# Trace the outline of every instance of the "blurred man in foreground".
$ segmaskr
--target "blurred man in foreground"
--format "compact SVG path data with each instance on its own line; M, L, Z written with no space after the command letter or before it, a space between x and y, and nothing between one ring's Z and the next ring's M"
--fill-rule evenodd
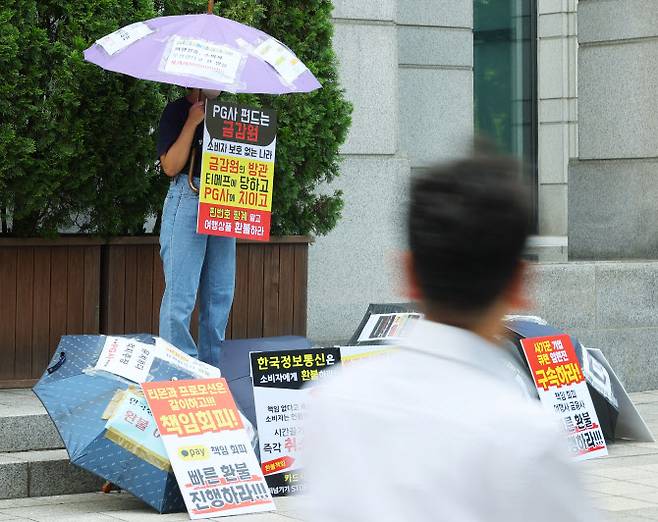
M516 163L500 158L475 157L432 169L412 183L408 218L409 252L407 274L410 297L420 302L428 319L418 322L398 352L366 363L356 371L347 370L320 390L308 427L307 466L314 522L419 521L471 522L482 521L564 522L594 520L567 454L566 445L555 421L522 394L508 365L514 362L494 341L502 331L501 317L525 304L523 284L524 268L521 256L529 231L529 198L520 184Z

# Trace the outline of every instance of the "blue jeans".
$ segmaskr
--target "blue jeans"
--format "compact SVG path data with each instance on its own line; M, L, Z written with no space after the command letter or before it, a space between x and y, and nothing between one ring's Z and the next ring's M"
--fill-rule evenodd
M186 175L181 174L173 178L164 204L160 236L160 254L162 259L165 279L165 289L160 310L159 335L184 352L214 366L218 366L220 349L233 299L235 283L236 242L234 238L203 235L195 233L198 208L198 196L189 187ZM199 290L199 328L198 351L189 329L191 316L197 296ZM198 186L199 181L197 177L194 183Z

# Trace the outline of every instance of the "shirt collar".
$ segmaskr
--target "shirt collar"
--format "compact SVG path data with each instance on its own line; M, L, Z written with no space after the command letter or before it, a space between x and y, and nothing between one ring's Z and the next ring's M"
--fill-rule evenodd
M511 367L518 368L517 362L502 348L467 330L439 323L423 320L416 320L401 344L402 349L410 350L440 359L448 360L471 367L489 374L498 379L510 383Z

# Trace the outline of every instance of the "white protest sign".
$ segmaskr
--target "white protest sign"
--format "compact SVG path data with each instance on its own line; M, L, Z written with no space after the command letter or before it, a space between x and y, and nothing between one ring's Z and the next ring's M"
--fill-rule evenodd
M597 414L571 340L567 334L523 339L521 343L543 406L547 410L561 419L574 460L583 460L608 455L607 447Z
M244 57L243 53L226 45L213 43L200 39L189 37L174 36L170 39L169 50L160 67L164 72L177 75L190 75L230 84L235 82L240 65Z
M270 38L259 45L253 50L253 54L261 58L273 67L283 78L288 83L293 83L295 79L301 75L308 68L291 51L274 39Z
M276 510L240 415L224 378L143 383L142 388L155 419L190 517L196 519Z
M96 370L102 370L127 379L136 383L140 383L146 380L154 358L155 347L130 338L107 336L104 346L95 367Z
M109 55L113 55L123 49L127 47L136 41L154 32L144 22L136 22L111 33L96 41Z
M341 358L340 348L327 348L251 353L251 373L254 390L254 397L259 439L261 466L272 496L282 496L304 492L303 469L304 424L307 407L316 384L336 371L340 364Z

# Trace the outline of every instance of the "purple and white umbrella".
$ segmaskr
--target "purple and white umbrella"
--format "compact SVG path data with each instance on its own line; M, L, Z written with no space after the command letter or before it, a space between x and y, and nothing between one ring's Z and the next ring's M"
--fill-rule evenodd
M195 88L226 91L234 93L249 93L280 94L298 92L310 92L322 86L302 62L282 43L258 29L212 14L189 15L160 17L129 25L102 38L84 52L85 59L105 69L143 79Z

